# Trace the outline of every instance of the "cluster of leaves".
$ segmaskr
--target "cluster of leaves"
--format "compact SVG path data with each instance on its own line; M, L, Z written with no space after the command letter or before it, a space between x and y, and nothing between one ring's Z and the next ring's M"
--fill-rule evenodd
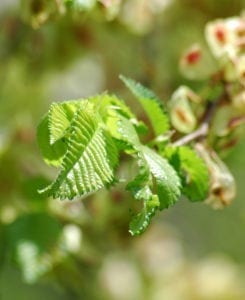
M238 103L234 99L234 93L239 93L239 108L243 111L244 101L244 70L243 38L245 30L244 17L217 21L207 24L206 31L207 42L213 55L212 60L216 57L216 65L211 68L206 67L207 59L199 45L194 45L184 55L181 61L182 72L189 78L204 79L211 77L210 82L215 88L211 95L196 94L189 87L181 86L173 94L166 108L152 91L131 79L121 76L121 79L137 99L146 113L153 135L147 145L141 142L143 136L149 129L143 122L139 121L127 105L120 99L114 95L103 94L91 98L52 104L51 108L38 127L38 143L46 163L60 168L60 172L54 182L41 192L50 197L65 199L72 199L77 196L85 196L104 187L108 187L116 183L116 170L121 152L131 156L136 160L138 172L133 180L127 179L126 189L131 192L134 198L142 202L142 210L134 217L130 224L130 231L132 235L140 234L146 229L157 210L161 210L173 205L184 195L192 201L202 201L206 199L217 207L227 205L235 196L235 183L232 175L214 151L204 143L191 143L191 148L185 145L201 138L218 135L214 126L213 133L211 123L215 113L224 105L228 106L231 111ZM229 133L244 121L244 115L239 115L226 122L224 130ZM176 135L173 137L172 126ZM208 143L212 146L214 139ZM176 136L181 139L176 141Z
M50 110L44 117L38 128L38 142L46 164L61 168L55 181L42 191L45 195L63 199L72 199L77 196L85 196L102 188L111 186L121 179L116 178L116 172L119 162L119 158L122 153L130 156L135 160L138 172L133 179L126 179L126 190L130 191L135 199L142 202L142 210L134 216L130 224L130 234L135 235L140 234L146 229L157 210L162 210L173 205L184 195L191 201L202 201L206 199L217 207L222 207L230 203L235 196L235 183L232 175L212 148L215 140L218 136L216 128L211 123L216 113L224 104L232 112L239 102L239 110L244 110L244 57L243 53L245 26L244 18L240 17L209 23L206 28L207 41L213 55L212 60L217 59L216 64L202 72L204 65L208 65L209 60L198 45L194 45L184 54L180 65L183 72L188 78L204 79L211 78L210 82L213 87L211 92L197 94L188 87L184 86L179 87L173 94L166 108L152 91L131 79L121 76L121 79L139 102L148 118L147 125L138 119L126 104L115 95L103 94L91 98L52 104ZM230 137L230 132L244 121L244 116L239 113L228 120L223 131ZM145 136L150 126L154 136L145 144ZM234 93L239 94L239 99L234 100Z
M138 167L138 173L133 180L127 183L126 189L130 191L135 199L142 201L142 211L135 216L130 224L130 231L132 235L140 234L146 229L157 210L161 210L173 205L180 199L181 194L185 195L192 201L203 201L207 196L209 185L208 171L203 161L198 155L196 151L186 146L179 147L171 145L169 137L170 123L166 112L157 96L150 90L132 80L122 76L121 78L139 101L147 115L155 135L154 141L150 141L148 145L142 144L140 135L145 131L146 125L139 121L124 102L114 95L104 94L86 99L53 104L39 125L37 135L38 143L45 161L49 164L61 168L55 181L41 192L54 198L71 199L77 196L85 196L102 188L111 186L116 182L115 171L118 164L120 153L126 153L134 158ZM153 142L155 147L149 146Z

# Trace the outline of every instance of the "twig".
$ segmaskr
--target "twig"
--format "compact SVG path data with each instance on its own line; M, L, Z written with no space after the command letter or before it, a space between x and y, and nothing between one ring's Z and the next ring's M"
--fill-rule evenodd
M224 99L225 95L226 94L222 94L216 101L211 101L207 103L207 107L205 112L202 118L202 123L198 129L185 136L178 140L173 143L174 146L181 146L187 144L192 141L197 139L201 139L207 136L209 130L210 124L210 123L212 120L216 110L221 101Z
M198 129L191 133L178 140L173 143L174 146L181 146L187 144L192 141L198 138L205 137L207 135L209 127L209 124L207 123L203 123Z

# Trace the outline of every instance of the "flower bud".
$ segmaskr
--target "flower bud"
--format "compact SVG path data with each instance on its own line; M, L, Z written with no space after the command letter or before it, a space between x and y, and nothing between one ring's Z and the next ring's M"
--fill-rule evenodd
M241 17L234 17L232 18L224 19L220 19L213 22L209 22L206 26L205 31L206 38L212 52L215 57L221 58L227 55L234 58L240 51L242 46L241 39L242 39L241 34L243 34L244 29L245 25L245 20Z
M185 51L181 58L180 63L180 70L185 77L189 79L196 80L201 80L206 78L216 71L215 66L215 62L211 56L210 56L208 51L204 51L206 50L198 44L193 44L190 48Z

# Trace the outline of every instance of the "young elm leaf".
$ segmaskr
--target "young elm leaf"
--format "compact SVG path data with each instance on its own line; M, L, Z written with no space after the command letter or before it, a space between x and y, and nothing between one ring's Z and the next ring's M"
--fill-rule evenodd
M45 115L39 124L37 128L37 141L38 145L43 157L44 161L49 165L56 166L56 167L61 165L62 161L62 159L66 151L67 147L66 143L61 139L51 144L50 139L49 129L48 122L48 115Z
M155 181L156 194L158 195L160 203L160 210L167 208L173 205L178 201L181 194L181 181L174 168L170 165L168 161L162 157L153 150L145 146L142 146L142 150L145 158L149 167L151 173Z
M189 147L185 146L178 147L170 147L166 148L165 153L166 157L167 157L183 180L183 193L190 201L194 202L198 201L202 201L206 199L209 187L209 175L207 167L204 162L202 158L198 156L197 152Z
M74 116L75 112L81 107L86 105L87 101L80 99L82 100L71 101L67 101L59 103L52 103L48 113L48 122L50 137L50 143L53 144L60 139L65 136L66 133Z
M58 197L62 199L67 198L71 199L78 195L82 196L98 190L103 187L112 184L114 181L114 169L117 164L118 158L117 148L110 136L106 131L98 116L95 113L92 106L88 106L85 111L82 107L76 112L70 126L71 128L71 133L68 140L67 151L65 155L61 166L61 170L56 179L52 184L42 191L49 196Z
M136 82L132 79L126 77L120 74L120 78L129 89L135 96L142 106L151 122L153 130L157 136L166 133L169 129L170 126L168 117L161 102L158 98L151 90Z

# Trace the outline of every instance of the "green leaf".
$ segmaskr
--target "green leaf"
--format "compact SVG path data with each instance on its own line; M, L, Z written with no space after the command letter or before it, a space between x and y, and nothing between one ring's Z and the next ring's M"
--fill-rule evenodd
M144 156L149 167L151 173L154 179L156 193L159 197L160 207L161 210L175 204L178 200L181 194L181 184L180 179L175 170L168 162L167 160L163 158L153 150L145 146L142 147Z
M152 127L156 135L161 135L165 133L169 130L169 121L165 111L161 102L153 92L142 85L129 78L123 77L125 76L120 75L120 78L130 90L136 97L142 106L146 113L150 121L151 121Z
M68 101L60 103L54 103L52 104L48 113L41 121L37 129L37 142L42 154L45 161L48 165L59 166L61 165L63 157L65 153L67 148L66 143L66 136L68 132L70 124L75 113L80 107L84 106L88 103L83 100L79 100L75 101Z
M139 167L139 174L126 186L128 191L129 189L136 199L143 201L143 210L133 218L130 224L130 233L133 235L139 235L144 232L149 225L153 216L154 216L157 210L161 210L175 204L178 200L181 194L181 182L176 172L170 164L162 157L148 147L142 146L139 155L138 161Z
M68 140L67 151L61 166L61 170L56 179L52 184L42 191L49 196L58 197L62 199L67 198L71 199L78 195L84 195L96 191L105 186L113 183L114 179L114 169L117 163L118 157L117 149L109 134L105 130L104 126L99 117L95 112L92 105L88 105L86 109L80 108L75 114L70 126L71 133Z
M134 179L130 182L127 184L126 189L130 191L133 195L135 199L140 200L145 199L149 199L152 197L152 193L151 188L152 180L149 168L142 154L143 153L138 153L137 161L139 169L138 173Z
M114 113L116 113L123 116L128 119L136 119L135 115L131 112L130 108L125 104L123 100L119 99L118 97L114 95L110 95L106 93L105 93L101 95L94 96L88 99L89 102L94 104L95 107L105 123L106 123L106 119L111 116L112 112L114 117Z
M174 204L179 199L181 191L180 192L181 184L180 179L173 167L169 164L167 160L163 158L154 151L147 147L142 145L134 127L128 119L121 117L119 125L119 131L122 139L130 145L134 151L128 153L136 157L139 168L139 171L134 180L127 185L127 190L129 190L137 200L143 200L143 209L139 214L135 216L130 224L130 233L133 235L138 235L145 231L157 209L161 210Z
M135 216L133 218L129 226L129 231L131 234L133 236L142 234L147 228L149 225L156 211L156 207L154 205L150 204L148 204L148 201L146 201L145 208L139 213Z
M41 121L37 128L37 142L40 150L44 159L44 160L48 165L59 166L61 165L63 156L64 156L67 148L65 141L61 139L51 144L50 139L49 126L49 122L48 115L45 115L43 119Z
M111 135L115 138L119 138L118 135L118 123L121 117L128 119L134 126L138 132L144 134L148 132L148 128L142 121L138 121L135 115L131 111L129 107L125 104L123 100L119 99L116 95L104 94L89 98L89 102L94 104L98 113L101 117Z
M194 150L186 146L179 147L168 147L165 152L171 163L172 163L176 170L183 179L183 194L188 197L190 201L202 201L206 199L208 193L209 187L209 175L207 167L202 159L198 155Z
M60 103L54 103L52 104L48 113L48 122L50 138L50 143L53 144L57 141L65 136L68 129L76 111L82 106L84 107L87 103L87 101L82 100L78 100L76 101L68 101Z
M78 195L82 195L96 190L112 181L114 169L110 169L116 165L118 152L115 144L112 138L116 138L120 137L118 130L119 117L124 116L133 120L134 116L126 105L120 100L116 96L104 94L89 98L88 100L65 101L65 102L52 104L48 114L45 118L45 122L41 124L45 134L40 139L39 146L44 149L42 152L45 159L51 164L57 166L61 166L61 171L56 181L43 191L48 195L58 196L72 198ZM92 127L98 129L95 136L98 141L96 148L96 158L94 153L89 152L90 157L85 150L85 157L79 156L83 150L81 147L81 141L75 140L78 138L80 126L84 126L85 131L79 133L84 135L88 134L86 124L73 121L77 118L78 112L82 114L92 113L92 117L89 121ZM66 146L61 155L56 155L56 145ZM72 168L72 164L76 164L81 158L80 169L75 165L75 171L67 168ZM71 176L72 180L67 179L66 176ZM97 156L100 151L101 156ZM93 176L93 170L96 171ZM85 173L83 169L85 166ZM103 171L105 173L102 177ZM76 151L75 155L73 151ZM100 173L99 177L97 173Z
M139 235L144 232L149 225L153 216L154 216L156 211L160 205L159 201L158 196L153 194L152 189L152 177L150 173L149 169L143 157L138 159L139 168L139 172L135 179L128 184L126 188L132 193L136 200L143 200L143 208L141 212L134 216L131 222L130 221L129 232L133 235Z
M131 122L127 119L123 117L119 117L117 123L118 121L118 138L123 140L127 143L132 146L133 149L137 149L139 150L141 146L141 142L140 141L137 133L135 128Z

